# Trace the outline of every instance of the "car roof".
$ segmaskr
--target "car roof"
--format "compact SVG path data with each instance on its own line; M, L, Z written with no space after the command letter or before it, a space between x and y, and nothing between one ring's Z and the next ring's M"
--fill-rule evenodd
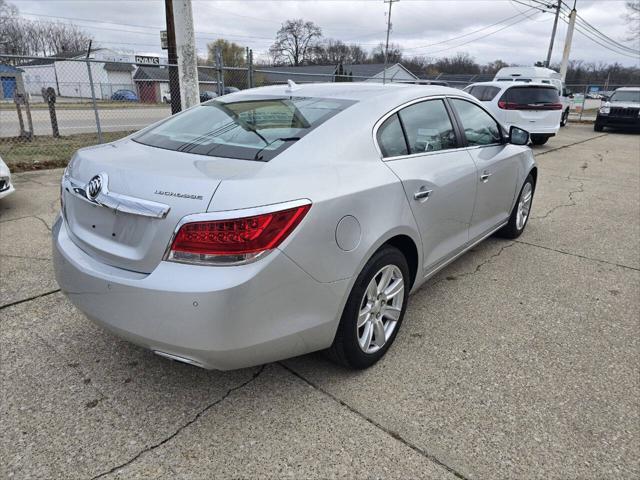
M529 82L507 81L491 81L489 82L481 82L470 84L467 88L477 86L492 86L500 88L505 90L510 88L519 87L528 87L535 86L533 87L557 88L551 84L538 82Z
M619 87L621 88L618 88L614 91L640 91L640 87Z
M331 83L320 83L296 84L291 90L287 84L263 87L237 92L232 95L251 94L322 97L359 101L374 100L383 97L408 96L421 97L439 95L466 94L460 90L448 87L436 85L422 85L398 83L362 82L335 82Z

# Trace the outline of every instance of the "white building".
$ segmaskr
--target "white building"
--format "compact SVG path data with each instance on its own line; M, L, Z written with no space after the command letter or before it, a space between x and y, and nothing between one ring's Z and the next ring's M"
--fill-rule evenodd
M51 57L38 59L27 62L19 66L24 72L24 83L26 92L32 95L33 100L37 101L40 96L42 88L53 87L59 97L82 98L91 98L91 90L87 62L81 61L86 59L86 52L65 52ZM94 84L96 98L109 99L116 90L123 89L134 90L133 74L136 66L132 63L110 63L114 62L134 62L136 57L132 54L123 54L113 50L100 48L91 52L90 59L98 61L89 63Z

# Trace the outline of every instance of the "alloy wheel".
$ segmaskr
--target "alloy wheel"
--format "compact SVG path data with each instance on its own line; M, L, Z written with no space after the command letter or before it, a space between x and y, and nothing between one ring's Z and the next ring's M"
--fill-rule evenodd
M369 283L361 301L357 324L357 334L359 346L366 354L373 354L383 347L392 335L395 329L401 314L404 300L404 279L401 270L395 265L387 265L378 271Z
M532 200L532 196L533 192L531 183L527 182L524 186L518 204L517 211L516 226L518 230L522 230L526 224L529 214L531 206Z

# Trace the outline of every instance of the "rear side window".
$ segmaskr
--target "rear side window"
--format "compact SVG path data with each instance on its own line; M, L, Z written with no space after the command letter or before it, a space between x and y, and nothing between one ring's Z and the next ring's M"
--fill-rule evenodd
M519 104L551 104L560 102L558 90L554 87L538 87L531 86L527 87L514 87L507 90L499 100Z
M476 86L469 88L468 92L479 100L482 101L489 101L493 100L500 90L500 87L490 86L482 86L478 85L480 86Z
M455 108L461 123L469 146L478 146L495 144L502 142L502 137L500 129L496 121L486 112L480 107L468 101L459 99L449 99Z
M213 100L175 116L155 127L138 135L134 140L142 144L171 150L198 154L247 160L268 161L326 121L355 102L347 100L311 97L262 97L246 95L239 98L236 96L233 101Z
M407 146L402 128L397 114L394 114L387 119L379 128L377 134L378 144L384 157L392 157L396 156L407 155Z
M450 118L442 100L431 100L414 104L401 110L399 114L407 139L407 143L411 154L444 150L458 147L455 133Z

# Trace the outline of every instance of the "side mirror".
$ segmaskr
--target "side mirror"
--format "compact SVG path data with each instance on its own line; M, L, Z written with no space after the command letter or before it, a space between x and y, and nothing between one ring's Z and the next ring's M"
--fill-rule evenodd
M511 126L509 132L509 140L508 138L509 143L516 145L527 145L529 142L529 133L521 128L515 126Z
M602 103L603 102L607 102L609 101L609 97L605 95L604 94L601 98Z

